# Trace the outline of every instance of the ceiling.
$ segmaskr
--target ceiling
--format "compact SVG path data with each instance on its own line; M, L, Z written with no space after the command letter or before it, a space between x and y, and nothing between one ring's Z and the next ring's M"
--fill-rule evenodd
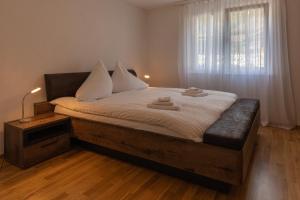
M183 0L125 0L132 4L145 9L151 9L159 7L164 6L181 1Z

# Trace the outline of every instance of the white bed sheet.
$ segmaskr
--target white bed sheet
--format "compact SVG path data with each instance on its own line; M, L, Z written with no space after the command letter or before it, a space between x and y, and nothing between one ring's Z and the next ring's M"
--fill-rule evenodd
M98 115L91 114L85 113L80 112L65 108L61 106L57 105L56 107L55 105L55 113L61 114L81 119L84 119L92 121L110 124L134 129L139 130L149 131L155 133L170 136L181 138L185 138L180 135L170 130L163 127L158 126L150 125L143 123L132 121L120 119L106 117ZM200 138L199 142L203 141Z

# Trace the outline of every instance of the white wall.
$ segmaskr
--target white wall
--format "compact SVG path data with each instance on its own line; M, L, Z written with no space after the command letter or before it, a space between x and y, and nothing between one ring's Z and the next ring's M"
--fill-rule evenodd
M179 6L170 6L168 7L161 8L148 11L148 23L149 41L150 41L148 50L149 68L152 80L152 84L156 86L167 86L178 87L179 83L177 63L178 49L178 36L179 10ZM299 21L300 17L300 0L287 0L287 4L288 36L290 59L293 87L295 94L298 118L298 125L300 125L300 77L299 79L300 71L300 25Z
M179 15L178 17L179 8L172 6L152 10L148 12L148 60L149 72L151 75L151 85L156 86L175 87L179 87L178 72L177 68L178 58L177 60L178 53L178 49Z
M3 122L19 118L21 113L21 98L28 91L37 86L44 87L43 78L43 74L48 73L70 72L81 71L89 71L99 58L102 58L107 64L112 69L119 58L134 67L142 75L147 64L146 51L146 44L147 38L146 31L146 25L147 19L145 11L127 4L121 0L50 0L46 1L36 0L0 0L0 95L0 153L2 152L3 144ZM45 94L43 89L43 92L28 98L26 111L27 115L32 113L32 103L45 100Z

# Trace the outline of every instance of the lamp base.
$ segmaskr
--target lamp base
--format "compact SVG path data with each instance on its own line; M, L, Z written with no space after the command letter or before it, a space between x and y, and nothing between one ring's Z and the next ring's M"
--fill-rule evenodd
M32 118L23 118L25 119L20 119L19 122L22 123L27 123L32 121Z

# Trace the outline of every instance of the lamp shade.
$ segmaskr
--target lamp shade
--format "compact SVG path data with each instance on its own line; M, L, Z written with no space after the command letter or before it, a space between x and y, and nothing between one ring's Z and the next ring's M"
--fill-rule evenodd
M37 88L36 88L31 91L31 94L33 94L40 91L42 89L39 87Z
M145 79L150 79L150 75L146 74L144 76Z

